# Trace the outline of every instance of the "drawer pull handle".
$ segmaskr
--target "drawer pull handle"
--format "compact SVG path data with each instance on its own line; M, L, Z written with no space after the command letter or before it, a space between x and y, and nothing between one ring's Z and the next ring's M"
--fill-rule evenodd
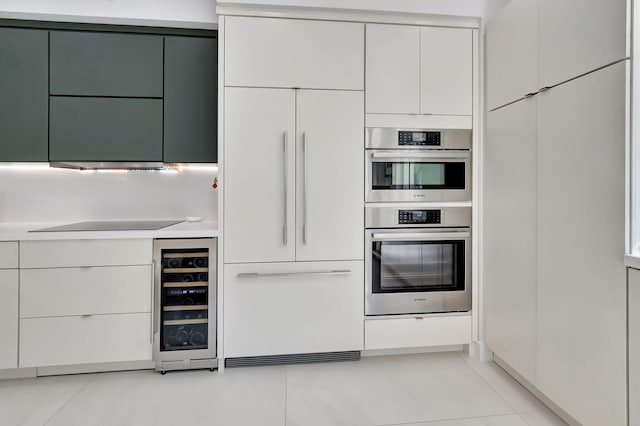
M92 314L85 314L80 316L82 317L80 318L89 318L93 316Z
M311 271L291 272L269 273L238 273L236 278L249 278L272 277L300 276L305 275L329 275L350 274L352 270L332 270L330 271Z

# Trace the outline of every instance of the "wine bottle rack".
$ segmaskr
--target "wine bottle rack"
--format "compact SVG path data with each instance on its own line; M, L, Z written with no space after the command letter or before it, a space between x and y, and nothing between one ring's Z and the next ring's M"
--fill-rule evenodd
M194 249L161 249L161 305L160 322L161 326L160 341L160 351L170 351L208 348L209 322L209 249L196 248Z

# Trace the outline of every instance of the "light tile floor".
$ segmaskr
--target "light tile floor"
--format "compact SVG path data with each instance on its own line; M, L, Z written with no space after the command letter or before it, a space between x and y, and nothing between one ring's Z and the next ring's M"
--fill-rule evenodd
M462 353L449 352L401 356L365 357L361 361L268 367L227 369L222 374L200 371L171 372L163 376L153 371L140 371L94 374L0 381L0 425L5 426L197 426L201 425L224 426L348 426L530 426L565 425L562 421L495 364L480 362Z

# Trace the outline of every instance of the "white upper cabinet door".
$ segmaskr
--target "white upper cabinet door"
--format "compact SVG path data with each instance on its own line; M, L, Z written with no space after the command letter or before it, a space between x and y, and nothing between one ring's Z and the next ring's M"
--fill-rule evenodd
M296 261L325 260L349 260L364 259L364 217L363 213L364 193L364 100L362 92L299 90L297 101L297 156L298 160L297 175L296 215L297 230Z
M294 211L295 159L295 90L279 89L225 88L224 206L225 213L224 220L224 263L261 261L266 262L293 261L295 254L295 215Z
M536 138L537 130L536 99L532 98L520 101L488 114L484 158L485 179L484 184L484 286L485 330L486 341L491 350L531 383L536 384L537 310L536 306L537 290L536 234L537 212L536 205L537 151Z
M627 57L627 20L626 16L627 0L539 0L539 62L540 84L544 86L551 86Z
M0 298L0 331L2 335L2 344L0 344L0 369L14 368L18 368L18 331L19 275L17 269L8 269L6 270L0 270L0 291L2 295Z
M366 113L375 113L418 114L420 98L420 27L393 25L366 24Z
M225 86L232 86L335 89L364 90L364 24L339 22L245 17L225 17Z
M491 110L524 97L526 94L537 92L540 87L538 83L538 37L537 14L538 4L537 0L513 0L488 21L486 28L486 68L487 90L487 108Z
M626 425L626 273L623 261L625 246L625 99L626 63L619 63L561 85L538 95L538 283L538 340L537 383L538 389L583 425Z
M420 43L421 102L420 113L425 114L458 115L472 115L473 83L473 31L469 29L422 27Z

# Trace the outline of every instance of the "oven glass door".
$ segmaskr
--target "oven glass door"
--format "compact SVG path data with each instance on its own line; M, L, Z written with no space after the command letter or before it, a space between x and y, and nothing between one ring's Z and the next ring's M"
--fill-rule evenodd
M410 241L374 240L371 248L372 252L371 281L373 293L401 293L424 292L461 291L465 290L465 240Z
M414 190L437 189L465 189L465 181L466 165L464 161L457 162L453 161L419 160L411 161L391 160L385 161L372 161L372 175L371 190Z

